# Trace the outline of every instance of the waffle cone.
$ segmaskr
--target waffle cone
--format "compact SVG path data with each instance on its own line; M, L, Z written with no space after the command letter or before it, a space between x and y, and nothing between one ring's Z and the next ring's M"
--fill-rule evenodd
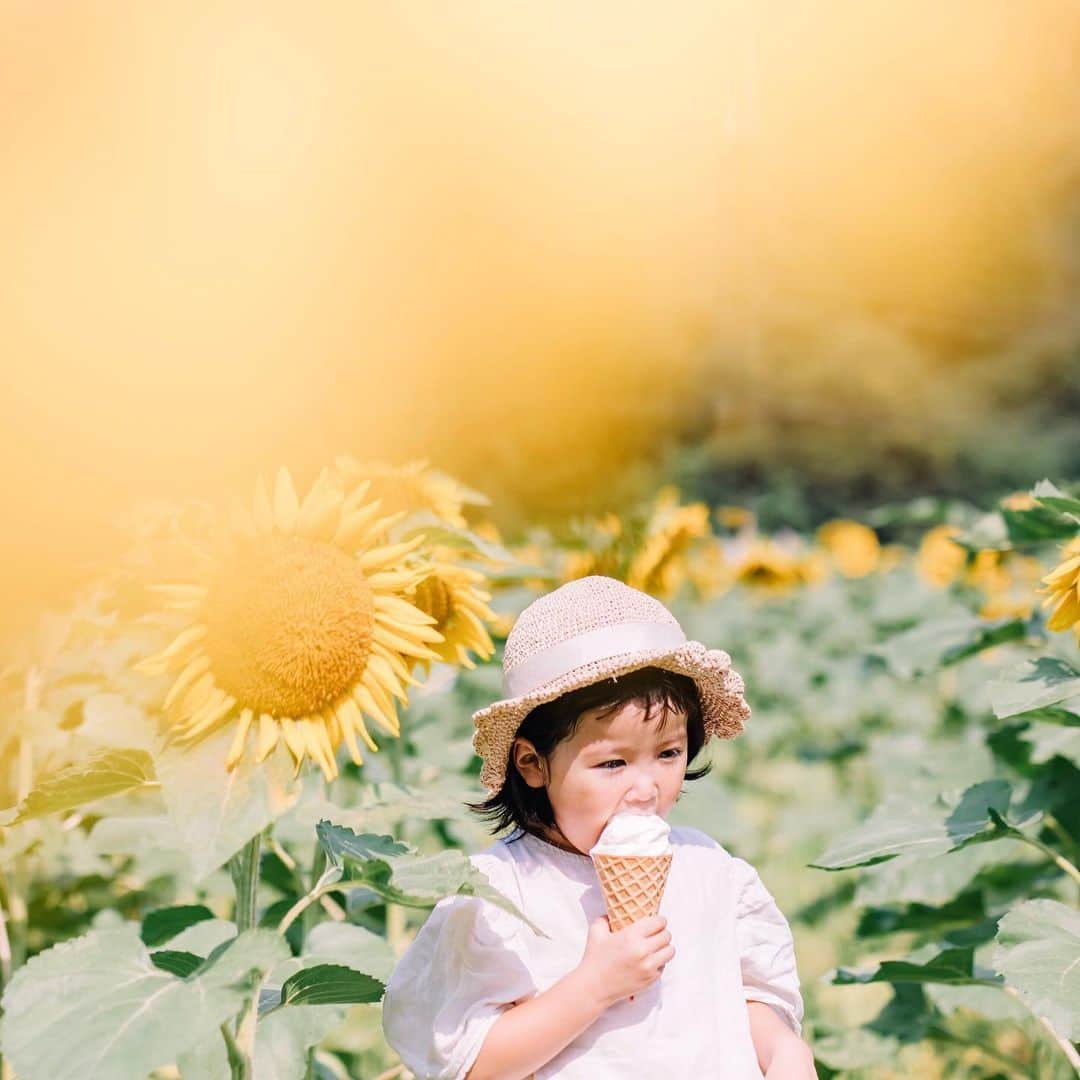
M658 913L672 859L671 853L663 855L594 855L593 860L600 882L612 931L617 931L642 918Z

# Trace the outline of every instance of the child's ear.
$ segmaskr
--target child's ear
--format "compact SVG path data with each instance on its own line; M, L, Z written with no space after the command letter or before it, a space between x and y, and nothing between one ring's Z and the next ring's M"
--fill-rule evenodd
M547 781L547 771L545 763L529 740L519 737L514 740L512 747L511 757L517 770L528 786L536 788L544 787Z

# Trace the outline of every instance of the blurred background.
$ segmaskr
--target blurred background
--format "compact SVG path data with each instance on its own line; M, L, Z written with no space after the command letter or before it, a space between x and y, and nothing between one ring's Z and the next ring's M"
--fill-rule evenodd
M621 508L663 479L679 481L688 496L754 506L764 524L812 525L911 495L993 492L1078 472L1080 381L1080 7L1054 0L887 4L689 2L665 10L651 4L350 3L37 4L8 0L0 43L1 343L0 448L7 463L3 631L10 632L115 553L118 516L147 496L213 497L288 462L302 486L336 453L398 460L422 454L492 496L492 515L509 536L521 523Z

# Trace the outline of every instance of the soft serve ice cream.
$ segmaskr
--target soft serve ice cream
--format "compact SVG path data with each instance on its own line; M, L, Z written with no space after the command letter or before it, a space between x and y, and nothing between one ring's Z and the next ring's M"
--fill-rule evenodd
M597 843L588 853L593 857L600 855L635 856L662 856L670 853L671 848L669 838L670 826L658 815L623 812L614 815L607 823Z

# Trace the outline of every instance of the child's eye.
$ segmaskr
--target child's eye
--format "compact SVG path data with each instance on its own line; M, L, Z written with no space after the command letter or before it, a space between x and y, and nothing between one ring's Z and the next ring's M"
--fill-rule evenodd
M625 765L625 761L619 756L608 761L603 761L595 768L600 769L605 769L610 765ZM659 756L663 757L663 754L671 754L672 756L666 760L672 761L677 757L683 756L683 753L678 746L672 746L670 750L666 750Z

